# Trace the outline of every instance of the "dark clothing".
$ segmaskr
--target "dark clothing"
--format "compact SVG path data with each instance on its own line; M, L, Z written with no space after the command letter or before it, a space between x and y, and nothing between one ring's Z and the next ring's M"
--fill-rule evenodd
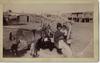
M49 38L48 37L48 41L44 41L43 38L40 38L36 44L35 49L40 50L40 48L43 49L47 49L51 50L55 47L54 44L54 42L53 44Z
M17 51L18 46L17 48L18 45L17 44L13 44L11 48L12 53L15 54L15 52L17 56L18 53L18 49Z
M64 34L58 30L58 31L55 32L54 37L54 42L58 42L61 36L65 35Z
M17 49L18 44L17 46L17 44L13 44L11 47L11 49Z
M64 40L67 40L67 36L64 36Z
M11 49L12 53L18 55L18 49L17 51L18 47L18 46L20 42L15 42L17 43L12 44Z
M13 36L11 31L9 35L9 40L12 41L13 40Z

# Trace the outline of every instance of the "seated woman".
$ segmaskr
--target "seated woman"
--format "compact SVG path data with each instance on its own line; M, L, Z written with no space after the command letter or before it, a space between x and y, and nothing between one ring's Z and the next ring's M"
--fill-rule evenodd
M58 24L57 27L57 31L55 33L55 37L54 35L55 39L55 45L56 45L58 49L57 51L60 55L61 54L66 57L71 57L72 56L72 52L70 48L67 43L67 30L65 25L61 26L61 24Z
M61 50L61 48L59 48L59 40L62 39L63 39L63 34L65 34L61 32L62 27L61 23L57 23L57 29L54 35L54 43L56 47L58 54L63 54Z

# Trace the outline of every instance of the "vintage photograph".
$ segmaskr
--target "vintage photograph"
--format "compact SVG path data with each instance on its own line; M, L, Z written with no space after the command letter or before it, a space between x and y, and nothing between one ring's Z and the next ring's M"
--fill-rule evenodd
M94 8L93 4L55 4L51 3L53 4L24 4L18 3L20 4L8 4L4 5L3 10L3 57L6 58L45 58L93 58L94 56L94 50L93 33L93 23L94 23L93 19L94 13Z

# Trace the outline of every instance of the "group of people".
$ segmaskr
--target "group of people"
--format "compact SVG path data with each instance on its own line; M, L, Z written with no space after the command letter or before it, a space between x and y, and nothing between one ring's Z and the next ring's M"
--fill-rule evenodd
M37 52L41 49L49 49L51 51L55 48L56 49L58 54L65 54L66 56L69 56L67 55L71 56L72 54L71 49L70 51L71 41L70 40L72 39L71 34L71 28L72 24L70 23L65 24L64 22L64 24L58 23L57 22L56 30L57 31L53 32L50 25L49 25L46 27L44 26L41 32L41 37L36 43L35 45L34 43L32 44L30 50L31 48L31 55L35 56L39 56ZM66 52L68 53L68 50L70 54L69 54L66 55Z
M71 41L68 40L71 40L72 36L71 38L71 28L72 24L70 23L65 24L64 22L64 24L58 23L57 22L56 30L54 33L50 27L52 26L48 25L47 27L43 26L45 27L42 27L41 34L41 38L38 39L37 42L33 42L30 44L28 45L31 45L27 48L30 48L30 52L31 50L30 55L31 55L35 57L39 56L38 53L39 50L42 49L49 49L51 51L55 48L56 49L58 54L65 54L65 56L67 52L68 53L68 50L70 54L68 54L66 55L69 56L67 55L71 56L72 54L71 49L70 51ZM12 44L11 50L16 56L18 51L18 46L21 41L22 40L18 40L16 43L15 39L16 38L12 39L12 33L10 33L10 37L9 38L12 42L13 40L13 46Z

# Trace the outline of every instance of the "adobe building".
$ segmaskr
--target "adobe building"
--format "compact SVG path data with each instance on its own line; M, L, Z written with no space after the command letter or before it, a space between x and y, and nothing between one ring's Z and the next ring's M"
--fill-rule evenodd
M76 12L74 13L70 13L70 17L69 15L68 20L72 20L76 22L80 22L85 23L93 22L93 12Z

